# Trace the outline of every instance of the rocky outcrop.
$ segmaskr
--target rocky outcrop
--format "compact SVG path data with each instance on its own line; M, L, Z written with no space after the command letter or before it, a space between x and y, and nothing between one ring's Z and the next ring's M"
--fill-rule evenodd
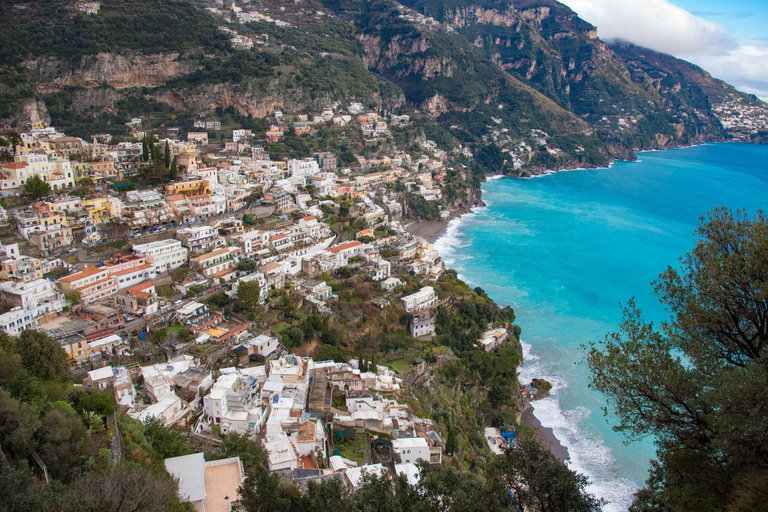
M22 65L30 72L38 93L56 92L66 88L93 88L107 86L117 89L136 87L159 87L173 79L191 73L200 67L195 63L184 59L176 52L147 55L136 52L117 54L101 52L95 55L84 56L78 62L74 63L53 57L47 57L25 61Z
M267 84L255 81L248 81L238 84L226 83L210 84L192 89L181 89L159 90L151 95L155 100L168 104L176 110L189 110L197 112L210 112L219 107L225 109L231 107L242 115L262 118L271 114L276 110L284 110L289 112L304 111L320 111L333 106L334 100L329 94L322 94L298 87L286 88L283 80L276 79ZM383 98L376 93L365 100L372 100L383 108L392 109L401 106L406 100L401 96Z
M428 113L432 117L437 117L445 113L453 111L466 111L469 109L459 107L454 104L439 94L435 94L420 105L421 109Z
M75 91L73 95L70 107L72 111L79 113L86 113L93 111L113 113L115 104L125 97L121 93L111 88L83 88Z
M38 123L42 122L46 125L50 124L51 119L44 102L34 99L28 99L23 102L21 107L15 115L10 117L6 122L4 119L4 124L16 128L24 127L29 123Z
M383 74L388 74L398 79L402 79L410 75L417 75L423 80L429 80L439 76L452 77L454 72L454 65L450 58L424 54L431 46L428 40L424 37L408 37L396 36L384 44L381 37L362 34L360 39L365 49L363 61L368 69L374 69Z

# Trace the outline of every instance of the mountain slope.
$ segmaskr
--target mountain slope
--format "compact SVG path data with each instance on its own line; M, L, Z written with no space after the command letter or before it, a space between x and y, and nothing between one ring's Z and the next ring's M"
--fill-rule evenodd
M606 44L597 37L595 28L555 0L377 0L311 0L290 4L272 0L260 1L257 15L237 21L237 15L256 9L250 2L236 2L236 10L203 0L103 0L98 14L86 15L77 11L75 0L22 0L0 6L7 29L0 34L0 115L10 127L50 117L56 125L78 136L103 131L120 134L125 122L136 115L172 116L184 127L201 115L220 117L226 112L250 123L275 111L314 112L338 103L360 101L369 107L401 112L426 112L443 145L499 146L504 158L520 147L529 148L513 157L534 169L574 165L604 165L610 157L632 158L632 149L658 148L728 138L716 114L716 107L735 98L753 106L759 103L689 63L624 43Z

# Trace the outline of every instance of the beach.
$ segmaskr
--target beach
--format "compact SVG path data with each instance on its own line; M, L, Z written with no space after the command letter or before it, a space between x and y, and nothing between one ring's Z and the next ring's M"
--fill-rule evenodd
M418 221L407 224L406 229L410 234L423 238L428 242L434 244L446 231L450 218L438 221Z
M554 434L552 428L543 427L540 422L533 413L533 408L528 405L521 416L521 423L534 430L534 437L543 447L548 448L555 457L562 461L569 459L569 454L567 448L561 444Z

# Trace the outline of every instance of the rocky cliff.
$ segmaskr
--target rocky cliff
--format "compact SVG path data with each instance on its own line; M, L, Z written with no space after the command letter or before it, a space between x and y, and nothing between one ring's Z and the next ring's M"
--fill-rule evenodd
M66 88L91 88L108 86L117 89L136 87L156 87L164 85L171 80L190 73L199 68L197 63L183 58L178 52L162 53L146 55L139 52L113 53L101 52L95 55L83 56L74 64L66 60L51 56L23 61L22 67L27 69L38 93L47 93L56 92Z

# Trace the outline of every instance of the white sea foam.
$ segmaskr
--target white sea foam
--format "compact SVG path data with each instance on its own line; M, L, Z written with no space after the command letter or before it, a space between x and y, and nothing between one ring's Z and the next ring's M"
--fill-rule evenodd
M501 179L505 177L507 177L506 176L500 174L498 175L487 176L486 178L486 181L491 181Z
M627 479L614 477L611 473L615 460L612 449L605 445L600 435L581 427L591 413L586 407L563 410L559 398L560 392L569 385L560 375L547 373L548 368L542 364L540 357L533 353L530 344L522 342L524 361L520 375L521 381L527 382L536 377L548 380L552 385L551 395L547 398L532 402L534 414L544 427L551 428L558 441L567 448L570 456L569 465L572 469L589 477L591 483L587 490L597 496L607 499L610 503L603 508L607 512L626 511L631 503L631 497L638 487Z
M461 229L462 225L483 210L487 209L487 206L473 208L471 213L468 213L454 219L449 222L443 235L434 242L434 247L438 252L448 268L453 265L457 259L455 253L457 248L465 247L469 243L461 238Z

